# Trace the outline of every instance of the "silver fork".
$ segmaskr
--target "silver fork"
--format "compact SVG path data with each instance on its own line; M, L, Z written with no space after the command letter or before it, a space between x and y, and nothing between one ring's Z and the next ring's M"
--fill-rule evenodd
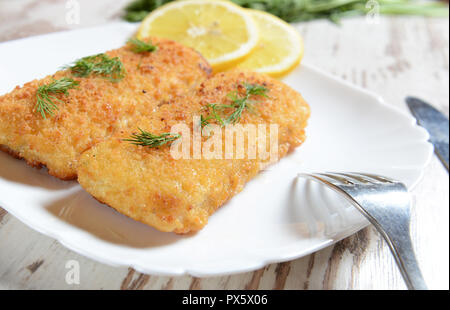
M310 174L302 173L298 176L320 182L341 194L367 218L372 223L387 242L403 277L408 289L426 290L427 288L415 256L410 235L410 196L405 185L398 181L382 176L372 174L360 173L318 173Z

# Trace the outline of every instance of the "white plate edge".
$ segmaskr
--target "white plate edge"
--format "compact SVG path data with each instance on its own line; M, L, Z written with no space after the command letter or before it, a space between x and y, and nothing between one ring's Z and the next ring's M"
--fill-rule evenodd
M337 242L355 233L368 225L362 226L349 233L344 235L340 238L330 239L326 240L320 244L300 253L281 257L264 258L263 256L258 256L260 259L258 263L246 263L247 266L242 268L235 268L231 271L205 274L199 270L191 269L173 269L162 271L165 268L150 269L142 266L138 263L130 261L120 263L106 257L101 257L94 253L90 253L83 249L81 249L71 242L64 232L57 236L43 227L34 224L32 225L22 217L17 214L11 206L3 201L0 196L0 202L3 208L30 228L56 240L65 247L73 251L98 262L117 267L131 267L140 272L156 275L165 276L176 276L189 275L201 277L221 276L252 271L272 263L287 261L302 257L324 248ZM423 133L423 137L422 141L428 148L427 158L420 167L420 173L418 178L407 190L412 190L422 179L424 174L424 170L430 163L433 155L434 149L431 143L428 142L429 136L428 132L417 124L416 119L411 115L402 110L396 106L387 104L382 97L368 90L344 80L312 65L301 63L302 66L324 77L352 90L373 98L377 103L390 110L401 117L408 119L411 127L415 128ZM31 39L37 39L41 37L48 37L61 35L72 30L68 30L31 37L8 41L0 43L0 47ZM117 26L136 27L132 24L121 22L106 24L111 27ZM105 24L99 26L77 29L77 31L89 31L96 28L104 28Z

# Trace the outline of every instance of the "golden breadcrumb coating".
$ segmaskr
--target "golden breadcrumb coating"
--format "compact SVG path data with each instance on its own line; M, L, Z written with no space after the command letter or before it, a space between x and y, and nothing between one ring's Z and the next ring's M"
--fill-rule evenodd
M152 42L159 47L155 52L139 54L132 52L129 45L105 53L111 57L119 57L127 72L125 78L115 83L101 77L91 76L83 78L73 77L68 70L59 71L53 75L27 83L22 87L17 86L13 91L0 97L0 148L20 158L24 158L30 165L37 166L45 165L51 175L64 179L76 178L77 161L81 153L119 130L133 126L136 119L150 114L160 105L170 104L173 99L191 91L210 75L211 68L201 55L191 49L169 40L152 38ZM58 109L53 116L48 116L45 120L35 109L37 87L63 77L70 77L80 82L78 88L70 89L68 95L55 95L64 102L58 104Z
M130 131L125 130L116 134L108 140L97 144L81 155L78 170L78 182L98 200L112 207L121 213L163 231L181 233L186 233L199 230L205 226L210 215L232 197L242 190L245 184L263 168L263 159L174 159L171 155L169 146L154 148L133 145L123 139L129 137ZM172 104L159 107L151 117L142 118L135 125L147 131L157 134L170 131L171 126L184 121L192 130L192 117L203 112L202 107L212 103L230 104L228 95L232 91L242 92L244 83L264 85L268 90L267 97L255 96L254 112L244 111L239 124L278 124L278 154L280 158L304 142L305 136L304 132L310 112L309 107L298 93L279 81L260 74L236 70L218 74L202 83L194 94L176 99Z

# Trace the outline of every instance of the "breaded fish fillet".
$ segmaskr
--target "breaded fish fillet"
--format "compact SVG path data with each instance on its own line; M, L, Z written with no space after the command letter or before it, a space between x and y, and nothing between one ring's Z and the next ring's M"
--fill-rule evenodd
M69 70L60 71L43 79L31 81L7 94L0 97L0 149L7 151L35 166L45 165L51 175L64 179L76 179L76 169L78 157L82 152L116 132L134 124L137 119L150 114L161 105L169 104L175 98L190 92L211 74L211 68L201 55L191 49L169 40L152 38L152 43L158 47L155 52L134 53L129 45L105 53L111 57L118 57L124 65L126 72L125 78L115 83L98 76L74 77ZM53 115L44 119L35 109L37 88L41 85L47 84L63 77L69 77L79 81L79 87L68 90L68 95L54 95L63 102L58 103L58 109Z
M81 155L78 170L78 180L81 186L101 202L134 219L166 232L186 233L199 230L206 225L209 216L233 196L242 190L245 184L263 168L263 160L258 157L254 159L173 159L168 145L155 148L133 145L123 139L129 137L130 132L125 132L96 145ZM158 116L151 119L141 119L135 126L157 134L170 131L171 126L179 122L184 122L192 128L192 117L201 113L208 104L230 104L230 93L239 94L249 84L264 86L267 90L267 97L260 95L253 96L253 112L243 111L239 124L278 124L278 154L280 158L304 142L305 136L304 132L310 112L309 107L298 93L281 82L260 74L240 71L232 71L218 74L202 83L195 94L173 103L158 111Z

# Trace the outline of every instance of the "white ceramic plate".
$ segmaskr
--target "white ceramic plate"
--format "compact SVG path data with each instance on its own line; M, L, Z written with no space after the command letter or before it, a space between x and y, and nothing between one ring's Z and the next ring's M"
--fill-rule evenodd
M318 185L295 177L301 171L359 171L383 174L403 181L411 188L420 179L422 171L432 155L432 146L427 142L428 134L416 125L413 118L385 104L377 96L338 80L307 65L303 64L286 78L285 82L302 93L311 106L312 114L307 131L308 141L292 154L250 182L243 191L214 214L206 227L195 235L185 236L159 232L152 228L132 220L97 202L75 182L64 182L47 175L46 170L36 170L4 153L0 153L0 205L30 227L58 240L68 248L93 259L112 265L131 266L139 271L154 274L173 275L190 274L196 276L220 275L248 271L259 268L269 263L289 260L303 256L329 245L357 231L368 224L365 219L352 207L334 193ZM135 26L125 23L117 23L101 27L47 35L0 44L0 95L9 91L16 85L52 73L65 64L77 58L121 46L135 30Z

